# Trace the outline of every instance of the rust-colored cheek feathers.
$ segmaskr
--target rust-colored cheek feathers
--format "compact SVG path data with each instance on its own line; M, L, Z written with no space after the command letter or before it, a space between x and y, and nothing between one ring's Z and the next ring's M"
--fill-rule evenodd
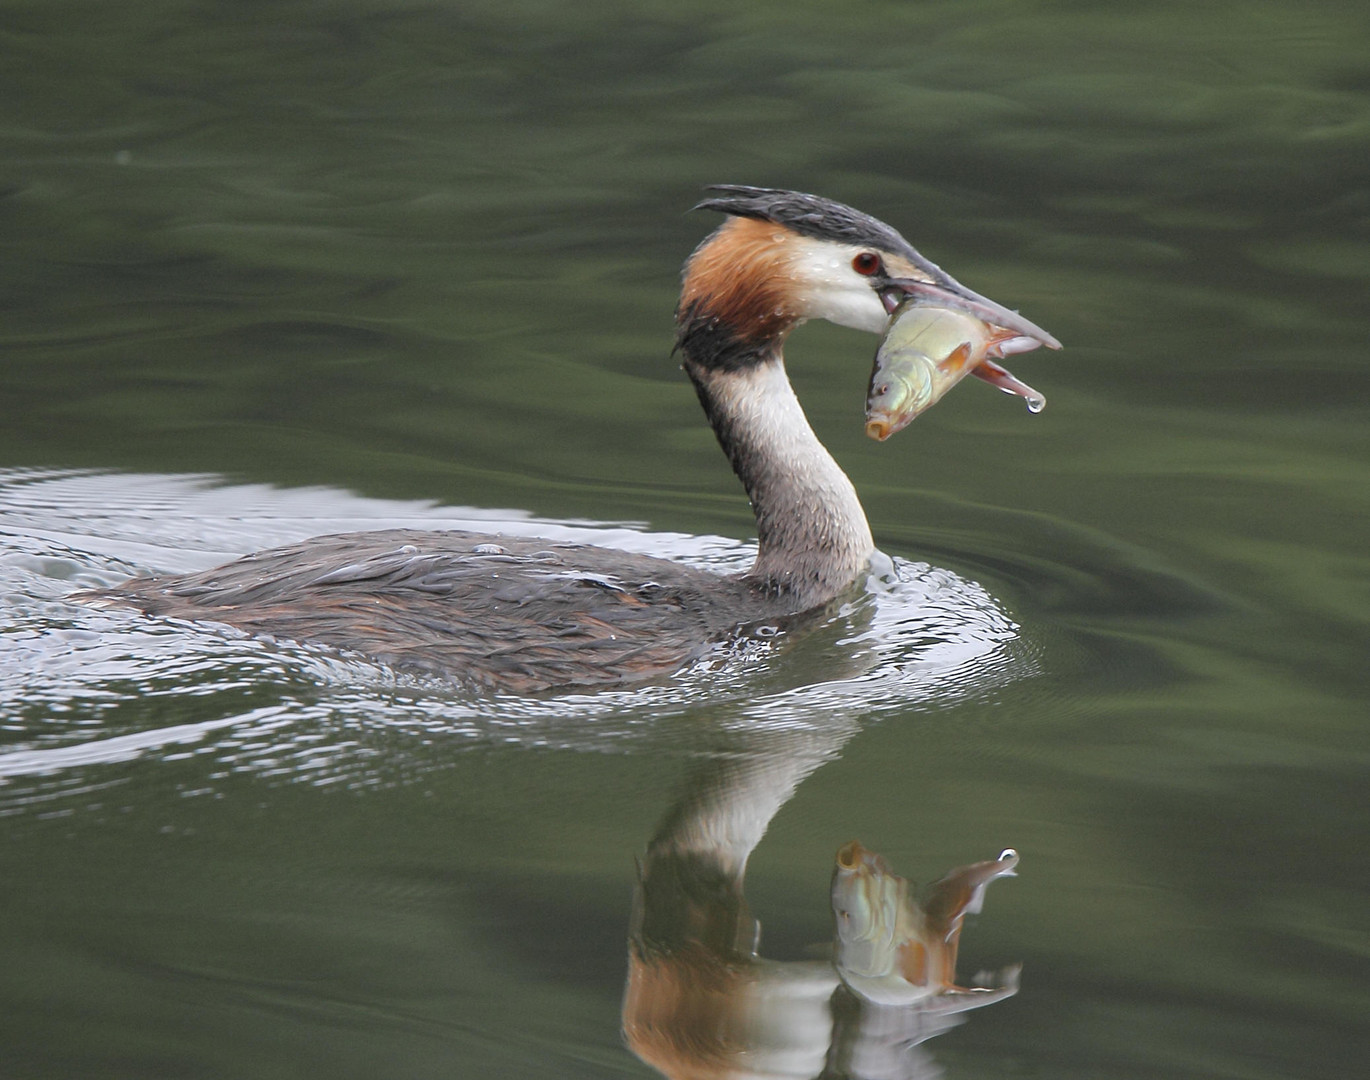
M794 300L795 272L792 233L781 225L747 218L730 218L701 245L686 263L678 318L706 316L726 326L741 340L781 339L801 316Z

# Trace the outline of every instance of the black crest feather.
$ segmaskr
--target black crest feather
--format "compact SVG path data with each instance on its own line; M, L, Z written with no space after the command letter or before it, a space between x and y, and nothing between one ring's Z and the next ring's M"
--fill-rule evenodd
M863 244L902 254L918 263L924 262L916 251L895 229L875 218L837 201L801 192L739 185L711 185L704 189L717 194L701 201L694 208L720 211L728 214L774 222L805 236L844 243Z

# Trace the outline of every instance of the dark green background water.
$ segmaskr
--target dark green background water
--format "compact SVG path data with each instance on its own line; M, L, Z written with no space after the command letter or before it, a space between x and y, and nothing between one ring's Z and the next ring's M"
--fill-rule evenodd
M1014 845L1024 861L965 937L962 972L1022 960L1023 991L929 1046L950 1077L1318 1077L1359 1074L1370 1047L1367 764L1370 458L1370 8L1346 3L417 3L43 3L0 3L0 540L0 1074L7 1078L646 1076L617 1034L634 858L695 768L722 749L784 760L808 731L827 759L776 817L747 878L767 957L795 960L830 933L826 884L833 850L855 835L919 880ZM715 221L685 212L707 182L790 186L839 198L889 221L969 286L1022 310L1067 345L1012 365L1050 400L1038 418L980 385L966 386L885 446L864 440L860 412L874 339L819 325L793 336L788 365L812 421L860 490L882 549L948 570L1018 629L943 660L917 651L950 631L901 609L867 681L833 687L853 651L833 634L710 686L559 702L482 704L314 654L91 612L63 601L71 585L190 565L338 526L470 518L438 504L651 527L619 542L732 565L750 533L750 513L669 353L677 266Z

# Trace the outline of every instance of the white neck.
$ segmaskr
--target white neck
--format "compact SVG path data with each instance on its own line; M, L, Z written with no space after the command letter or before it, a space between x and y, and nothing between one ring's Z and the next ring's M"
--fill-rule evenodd
M793 598L796 611L827 602L849 587L866 567L874 549L872 535L853 486L810 427L788 379L779 352L753 365L733 370L707 369L685 362L718 437L746 489L757 520L759 547L757 559L747 577L769 592Z

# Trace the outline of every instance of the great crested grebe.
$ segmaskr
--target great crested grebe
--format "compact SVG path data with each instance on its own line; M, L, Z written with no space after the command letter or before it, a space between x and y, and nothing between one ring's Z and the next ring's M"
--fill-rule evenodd
M83 599L158 615L233 626L256 635L325 645L365 655L399 670L436 674L476 687L517 693L627 682L671 674L741 625L816 609L853 587L874 553L873 538L852 484L813 433L787 380L781 349L789 330L810 317L880 334L891 312L908 293L947 299L1003 329L1003 353L1057 342L1033 324L962 286L924 258L894 229L841 203L794 191L720 185L696 207L730 215L687 259L676 317L676 348L712 427L752 502L760 544L753 568L739 576L722 576L664 560L596 547L459 532L390 530L327 536L255 554L203 573L134 579L113 589L84 594Z

